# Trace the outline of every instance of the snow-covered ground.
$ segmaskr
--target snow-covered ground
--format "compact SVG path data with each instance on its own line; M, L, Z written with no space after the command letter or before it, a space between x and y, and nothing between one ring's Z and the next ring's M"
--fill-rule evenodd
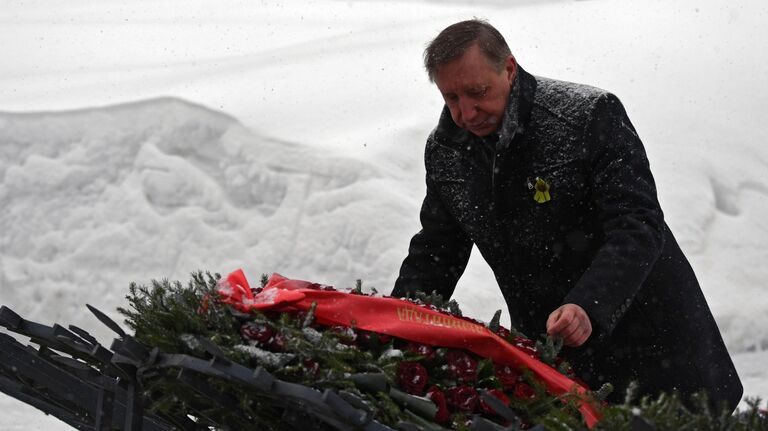
M88 302L117 316L129 282L163 278L186 280L191 271L202 269L225 273L242 266L253 280L265 271L347 287L358 277L383 292L390 291L411 236L418 230L418 211L423 192L423 141L435 123L443 101L422 72L420 58L424 44L447 24L473 16L486 17L504 33L521 65L532 73L595 85L618 93L646 145L667 219L693 264L743 380L746 395L768 395L768 299L764 286L768 277L768 135L763 125L768 112L768 5L762 0L694 0L488 1L464 2L296 1L226 2L84 1L34 3L0 0L0 302L32 320L78 324L107 342L110 336L81 305ZM455 295L468 315L485 319L504 305L491 274L480 258L474 255ZM64 425L15 400L0 395L0 429L67 429Z

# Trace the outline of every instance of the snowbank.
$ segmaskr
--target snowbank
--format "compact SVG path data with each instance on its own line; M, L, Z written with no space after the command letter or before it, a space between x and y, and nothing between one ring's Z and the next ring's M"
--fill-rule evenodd
M373 163L322 153L318 149L258 136L227 115L176 99L166 98L110 107L61 113L0 114L0 134L4 156L0 166L0 198L5 209L0 216L0 228L9 234L0 237L0 281L3 303L29 317L67 321L88 327L81 309L84 300L110 312L121 302L130 281L146 282L151 278L187 279L190 272L197 269L227 272L243 265L251 274L274 271L350 287L357 276L385 290L402 257L410 232L401 228L417 209L414 201L402 198L405 185L385 176Z

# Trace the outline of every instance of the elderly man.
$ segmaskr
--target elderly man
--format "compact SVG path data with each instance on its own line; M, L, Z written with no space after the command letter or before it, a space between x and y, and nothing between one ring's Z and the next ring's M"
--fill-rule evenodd
M399 297L415 291L435 291L449 298L467 263L473 243L491 267L506 301L513 326L530 337L545 333L562 337L566 346L562 354L570 360L579 376L595 389L607 381L615 385L614 400L620 400L630 380L638 382L641 395L677 391L686 399L695 391L706 390L712 405L734 409L742 394L743 388L693 272L664 219L643 146L617 96L593 87L531 76L517 64L501 34L485 21L471 20L448 26L426 47L425 68L446 102L437 126L427 140L425 155L427 189L421 212L422 230L414 236L392 294Z

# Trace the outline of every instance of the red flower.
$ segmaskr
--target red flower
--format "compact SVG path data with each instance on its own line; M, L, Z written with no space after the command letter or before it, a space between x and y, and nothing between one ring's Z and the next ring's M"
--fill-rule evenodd
M465 352L458 350L449 350L446 355L445 359L447 364L448 369L453 376L460 382L465 383L471 383L476 381L478 369L476 360Z
M375 339L378 346L383 346L389 343L393 339L390 336L369 331L357 330L357 336L356 341L357 345L367 349L372 348Z
M425 396L432 401L437 407L437 412L435 418L435 422L444 424L449 420L450 416L450 412L447 405L446 398L445 394L436 386L431 386Z
M302 364L308 375L313 377L317 375L319 371L320 367L320 365L317 361L308 358L304 360Z
M511 332L507 329L501 326L499 326L497 330L495 332L498 336L506 340L511 334Z
M479 404L479 394L474 388L467 386L458 386L446 389L445 393L448 406L458 410L470 413L475 411Z
M532 347L530 348L535 348L536 344L533 340L523 337L518 336L513 339L514 344L518 346L518 347L523 346Z
M355 344L356 339L358 338L358 334L351 328L339 325L330 327L330 331L336 335L337 335L339 343L341 344L350 346Z
M494 373L496 378L498 379L502 386L504 391L512 391L517 384L520 376L520 374L511 367L512 366L494 363Z
M406 392L413 395L422 395L428 381L428 374L426 368L417 362L411 361L403 361L398 364L397 376L399 386Z
M253 322L247 322L240 327L240 334L245 339L255 341L263 345L267 345L273 337L275 333L271 327L265 324Z
M277 352L283 352L286 347L286 341L285 337L280 334L277 334L271 338L267 346L270 351Z
M366 349L370 348L372 344L372 340L375 334L371 332L362 330L358 330L357 333L356 343L357 345Z
M406 351L425 357L426 360L431 360L435 358L435 352L434 348L428 345L423 344L414 342L408 342L405 348Z
M522 399L530 399L535 398L536 394L533 388L529 385L523 382L521 382L516 385L513 395L515 398Z
M510 401L509 399L503 391L498 389L492 389L487 391L496 398L503 402L506 405L508 405ZM490 405L486 404L482 397L480 397L480 407L482 411L488 414L496 414L496 412Z

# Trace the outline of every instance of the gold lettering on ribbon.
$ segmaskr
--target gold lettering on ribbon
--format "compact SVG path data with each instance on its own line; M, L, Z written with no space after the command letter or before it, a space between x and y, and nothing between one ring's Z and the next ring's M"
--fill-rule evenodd
M396 310L398 317L400 321L405 321L407 320L406 313L406 309L405 309L398 307Z
M450 328L479 333L485 333L487 329L483 326L449 316L440 314L433 314L425 312L409 307L397 307L396 312L399 320L402 321L434 326Z

